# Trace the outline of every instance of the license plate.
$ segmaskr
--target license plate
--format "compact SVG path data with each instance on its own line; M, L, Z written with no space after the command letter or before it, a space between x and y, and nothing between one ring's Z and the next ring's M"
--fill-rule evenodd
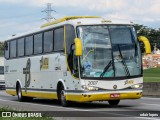
M110 94L110 98L119 98L120 96L120 94L118 93L114 93L116 94Z

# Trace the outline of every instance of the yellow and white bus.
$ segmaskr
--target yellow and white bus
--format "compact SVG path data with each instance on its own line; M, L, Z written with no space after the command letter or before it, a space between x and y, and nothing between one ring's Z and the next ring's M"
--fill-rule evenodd
M5 41L5 71L6 92L11 95L17 95L19 101L26 101L35 98L57 99L61 101L62 106L67 106L70 101L80 102L97 101L108 101L110 105L118 105L119 101L123 99L136 99L141 98L143 85L142 66L142 61L140 48L135 29L132 23L128 22L114 21L107 20L99 17L89 16L75 16L71 17L66 17L43 25L39 30L15 36ZM147 53L150 53L150 45L145 37L139 37L139 40L144 42Z

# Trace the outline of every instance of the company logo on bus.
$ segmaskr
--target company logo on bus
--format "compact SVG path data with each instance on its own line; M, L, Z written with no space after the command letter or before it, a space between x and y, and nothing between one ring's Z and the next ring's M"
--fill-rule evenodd
M134 84L134 80L126 80L124 84L125 85Z
M46 57L45 59L42 55L40 62L40 70L45 69L49 69L49 58Z
M117 85L114 85L113 88L116 89L117 89Z

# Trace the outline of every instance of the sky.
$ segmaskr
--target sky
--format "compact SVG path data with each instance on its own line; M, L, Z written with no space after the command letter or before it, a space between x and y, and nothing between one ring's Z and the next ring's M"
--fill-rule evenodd
M46 13L40 11L46 10L47 3L52 3L52 8L57 12L52 12L52 16L57 19L66 16L92 15L96 16L100 16L107 19L111 20L115 19L120 20L126 20L131 21L137 24L142 24L149 27L154 28L160 28L160 0L0 0L0 41L3 41L8 38L15 34L17 34L29 31L35 29L39 28L40 26L46 22L46 21L42 19L42 18L46 17Z

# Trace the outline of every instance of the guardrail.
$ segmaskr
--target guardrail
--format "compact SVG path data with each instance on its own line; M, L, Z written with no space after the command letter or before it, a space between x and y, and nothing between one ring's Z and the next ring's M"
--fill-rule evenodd
M144 85L143 88L143 95L146 96L155 96L160 97L160 82L147 82L142 85Z

